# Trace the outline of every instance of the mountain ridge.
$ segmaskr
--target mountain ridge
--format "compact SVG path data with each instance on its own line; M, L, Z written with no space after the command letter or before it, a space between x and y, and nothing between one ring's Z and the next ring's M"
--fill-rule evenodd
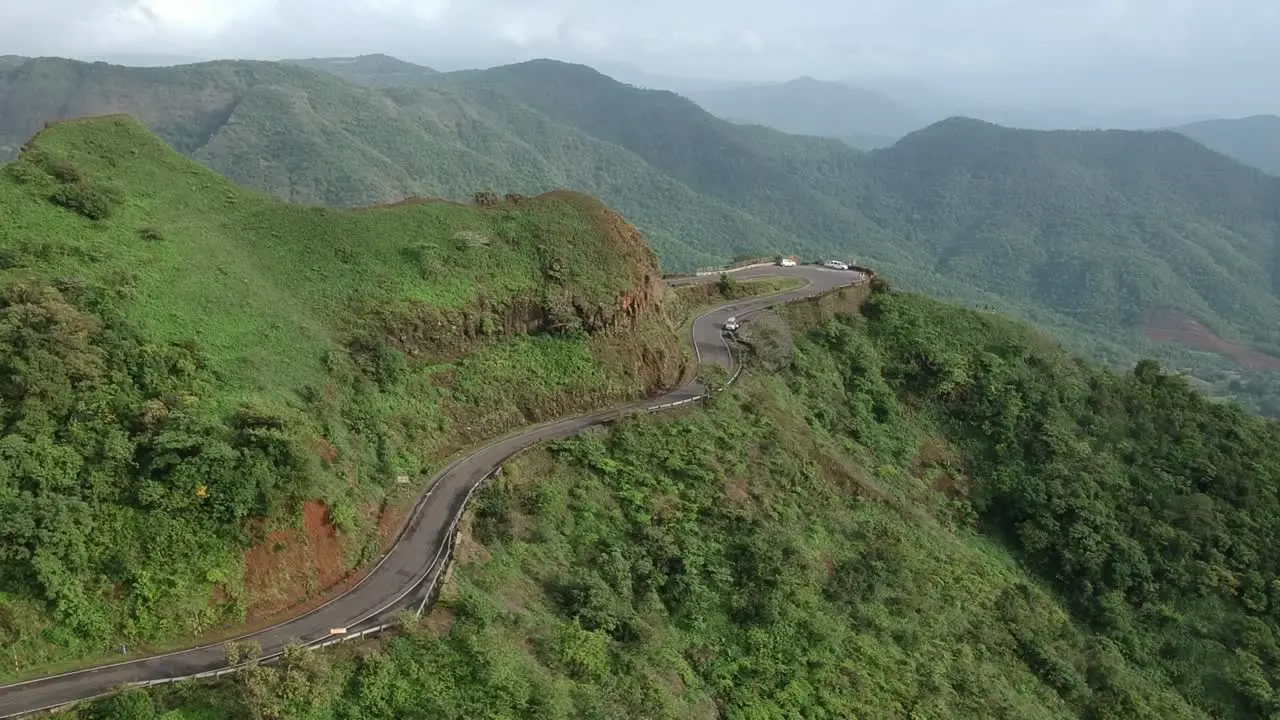
M1147 353L1223 386L1241 369L1216 346L1246 347L1277 356L1273 182L1178 134L1140 131L1026 131L955 117L909 134L893 146L863 153L837 140L791 135L761 126L727 123L680 94L630 87L586 66L545 59L496 68L431 74L429 86L413 88L361 86L306 67L215 63L134 73L128 69L69 63L35 63L48 76L22 86L13 71L0 72L1 113L36 126L40 99L56 111L70 97L88 108L95 98L142 104L139 114L174 143L228 176L288 199L341 206L391 202L413 194L466 200L479 190L533 194L556 186L589 191L617 207L649 236L667 270L714 265L738 255L797 254L806 259L841 257L875 266L908 287L976 306L995 308L1053 329L1087 355L1123 367ZM1163 310L1178 313L1208 327L1221 342L1157 343L1152 338L1194 337L1147 328ZM27 139L11 131L0 142L14 147Z

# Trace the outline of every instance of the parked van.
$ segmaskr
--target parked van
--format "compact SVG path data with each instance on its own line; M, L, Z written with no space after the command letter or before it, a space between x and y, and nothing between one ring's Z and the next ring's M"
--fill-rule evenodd
M837 270L848 270L849 268L848 264L837 260L828 260L823 263L824 267Z

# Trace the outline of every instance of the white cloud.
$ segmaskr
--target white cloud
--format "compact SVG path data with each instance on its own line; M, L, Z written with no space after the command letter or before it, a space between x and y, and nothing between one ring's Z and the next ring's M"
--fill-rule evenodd
M255 57L383 52L430 64L436 58L467 55L506 59L536 55L569 57L581 61L633 62L666 73L778 78L806 74L832 78L857 73L923 75L936 80L1017 76L1052 78L1071 73L1133 78L1139 72L1171 72L1230 65L1238 69L1218 77L1219 84L1266 77L1280 83L1280 52L1272 48L1280 30L1280 3L1270 0L772 0L403 0L0 0L0 52L71 55L110 52L190 52Z

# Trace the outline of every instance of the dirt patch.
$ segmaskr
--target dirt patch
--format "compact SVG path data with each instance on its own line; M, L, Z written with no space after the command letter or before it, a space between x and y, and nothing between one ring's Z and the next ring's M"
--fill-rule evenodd
M446 607L436 606L422 619L421 626L424 633L431 637L441 638L449 634L455 620L455 615L452 610Z
M454 552L453 563L458 565L483 564L491 558L491 554L487 548L474 537L472 530L474 515L468 511L463 517L458 526L458 534Z
M327 464L331 464L337 460L340 455L336 446L326 438L317 438L315 442L315 451L320 458Z
M967 496L972 484L963 471L962 463L959 457L948 445L936 438L928 438L922 442L910 466L910 473L918 479L925 480L932 478L932 489L952 498Z
M378 518L377 525L378 533L382 547L386 550L400 528L401 524L408 513L404 508L388 505L383 509Z
M730 501L736 505L743 506L752 504L752 498L748 481L744 478L739 478L726 481L725 486L725 492Z
M308 501L303 506L303 529L276 529L267 534L264 540L246 552L244 585L248 606L245 621L252 623L290 608L341 581L348 573L343 548L326 505L318 501Z
M1159 310L1151 316L1145 328L1146 337L1153 342L1172 344L1195 350L1210 352L1232 359L1244 370L1256 372L1280 371L1280 359L1219 337L1203 323L1185 314L1170 310Z

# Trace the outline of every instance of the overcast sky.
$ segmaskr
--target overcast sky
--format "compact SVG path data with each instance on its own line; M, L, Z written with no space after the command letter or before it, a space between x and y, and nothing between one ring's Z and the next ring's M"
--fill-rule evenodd
M963 92L1050 95L1072 102L1078 94L1108 104L1218 104L1209 113L1268 111L1280 79L1280 0L141 0L0 0L0 53L96 56L105 53L153 53L264 58L382 52L429 64L499 63L541 55L590 62L628 62L655 73L750 79L784 79L804 74L831 79L902 76Z

